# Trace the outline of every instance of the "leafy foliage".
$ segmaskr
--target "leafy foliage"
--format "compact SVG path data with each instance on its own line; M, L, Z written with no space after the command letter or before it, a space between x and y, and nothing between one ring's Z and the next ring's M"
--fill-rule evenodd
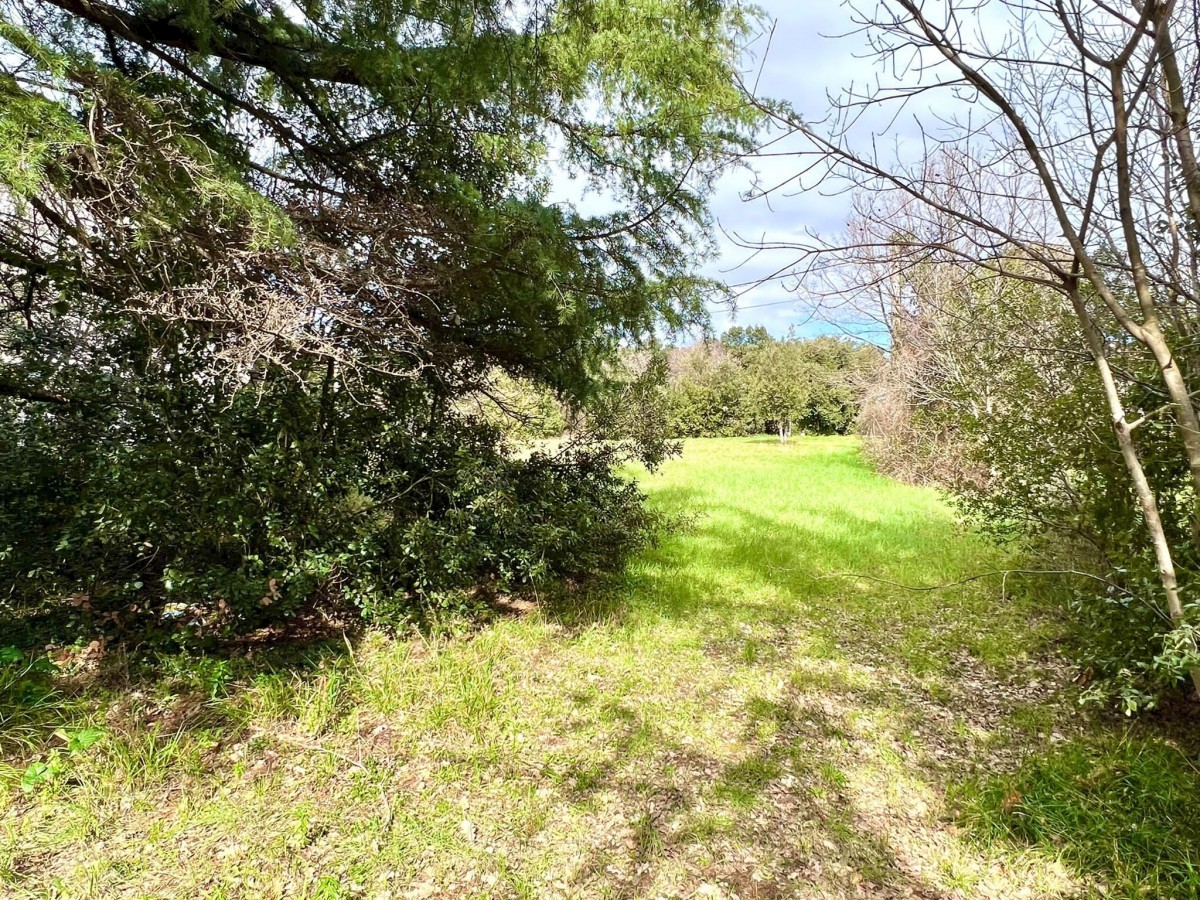
M476 416L496 428L507 438L517 441L526 441L558 437L566 431L569 412L552 391L524 379L515 379L499 371L487 388L459 401L460 410L465 414Z
M332 3L7 0L0 4L0 194L0 458L0 572L21 609L63 608L77 629L179 631L192 640L281 619L307 604L346 601L387 622L420 618L428 608L460 603L479 585L511 590L552 578L573 580L618 567L650 526L636 491L613 473L623 453L662 458L662 434L593 435L553 458L510 453L494 414L476 402L498 383L521 386L541 408L602 409L639 382L614 363L624 347L652 345L658 333L702 320L705 302L721 290L694 272L711 245L705 196L732 152L746 149L759 115L740 101L735 72L754 17L736 5L660 0L635 15L611 0L564 0L519 10L504 2L338 0ZM586 216L550 196L549 146L564 174L605 190L620 211Z
M22 501L6 503L0 521L6 551L0 564L23 605L36 608L40 598L68 597L80 629L143 632L188 624L184 635L191 640L276 621L315 600L354 603L373 619L395 623L437 606L461 603L480 583L511 591L553 577L584 578L617 566L646 539L650 525L636 489L613 474L611 453L585 450L555 457L510 458L489 425L448 418L436 432L410 414L347 403L324 421L320 397L280 381L274 395L239 392L225 409L199 402L183 408L174 390L167 405L144 408L145 422L130 422L114 411L109 425L123 441L93 442L94 419L65 425L28 415L5 434L0 494Z
M878 364L879 354L873 348L826 336L812 340L774 339L764 329L735 327L716 342L706 342L691 348L674 351L667 397L671 432L679 437L732 436L768 431L778 433L792 427L819 434L845 434L851 429L857 414L864 376Z

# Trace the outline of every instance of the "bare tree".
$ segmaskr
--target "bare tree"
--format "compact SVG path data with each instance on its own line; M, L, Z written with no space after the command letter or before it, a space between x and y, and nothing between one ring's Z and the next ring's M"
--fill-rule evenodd
M830 121L812 124L786 109L770 107L776 123L809 142L800 182L833 178L849 190L901 198L921 228L901 233L888 226L888 203L863 205L868 228L848 245L887 247L892 265L939 263L1035 282L1057 293L1077 318L1079 347L1092 356L1131 485L1139 501L1171 620L1183 625L1185 610L1160 506L1139 452L1137 429L1156 415L1174 419L1176 452L1190 471L1194 496L1200 499L1200 420L1194 403L1199 374L1186 356L1200 326L1200 284L1196 241L1200 238L1200 178L1191 126L1200 70L1200 6L1193 0L883 0L850 5L867 41L896 80L843 94ZM894 163L869 138L871 117L888 105L932 110L918 125L921 150L917 161ZM1109 356L1118 340L1143 348L1162 407L1131 413ZM816 240L800 249L805 273L820 272L830 253L849 247ZM949 92L966 115L938 116L937 94ZM1200 518L1194 497L1191 512L1194 536ZM1191 672L1200 691L1200 671Z

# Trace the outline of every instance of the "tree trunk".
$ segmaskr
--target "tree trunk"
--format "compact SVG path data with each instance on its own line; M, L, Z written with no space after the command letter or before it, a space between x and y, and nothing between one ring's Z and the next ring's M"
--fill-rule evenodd
M1188 121L1190 112L1187 107L1183 80L1179 67L1169 20L1170 6L1164 5L1156 17L1156 26L1165 81L1166 107L1172 126L1172 137L1176 144L1180 168L1188 200L1187 208L1194 228L1200 228L1200 172ZM1139 13L1143 6L1139 3Z
M1170 546L1164 529L1158 504L1140 459L1117 385L1106 356L1103 338L1075 289L1069 295L1072 306L1081 324L1101 380L1121 454L1134 486L1155 555L1169 616L1176 627L1184 621L1184 608L1179 594L1177 578ZM1192 668L1189 672L1196 691L1200 695L1200 668Z
M330 422L332 398L332 388L335 372L335 361L331 356L326 362L326 368L323 376L319 409L318 433L323 442L327 437L327 432Z

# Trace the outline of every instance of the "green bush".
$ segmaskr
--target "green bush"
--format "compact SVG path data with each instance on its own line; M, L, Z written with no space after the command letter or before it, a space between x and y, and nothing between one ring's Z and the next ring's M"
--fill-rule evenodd
M155 385L136 405L8 409L0 433L0 581L13 586L10 601L25 611L64 611L73 634L159 634L177 640L203 640L286 619L314 603L354 605L372 620L394 623L421 618L436 606L461 605L476 587L516 591L545 580L580 579L618 568L648 537L652 524L636 488L615 475L612 451L597 449L521 459L507 453L493 426L449 415L431 424L424 396L396 385L386 405L327 399L283 376L216 402L178 374L170 386Z

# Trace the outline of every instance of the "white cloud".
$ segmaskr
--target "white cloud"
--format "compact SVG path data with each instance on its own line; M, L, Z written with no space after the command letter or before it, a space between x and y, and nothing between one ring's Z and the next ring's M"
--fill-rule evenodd
M731 285L738 296L738 312L732 313L721 305L712 310L713 327L719 332L734 324L764 326L779 336L792 327L807 335L837 331L837 327L814 319L794 277L788 277L799 254L785 245L805 243L810 234L835 235L843 230L850 213L850 195L829 184L820 188L795 182L806 162L794 155L806 148L799 137L782 138L747 168L730 171L719 184L710 204L719 226L719 256L706 267L705 274ZM861 90L881 81L894 84L893 73L882 69L847 6L825 0L759 0L775 25L768 50L765 36L753 49L758 56L757 87L761 97L786 100L807 122L825 121L832 108L831 98L853 85ZM944 120L963 110L962 103L945 94L927 101L936 105L907 110L893 120L895 109L872 110L856 131L862 141L872 136L884 156L912 161L923 154L916 115L932 121L931 110ZM581 192L582 182L571 182L557 169L552 174L552 195L590 214L611 211L611 202L601 194ZM769 197L746 201L743 196L765 186L780 186ZM776 248L756 251L746 245L771 244Z

